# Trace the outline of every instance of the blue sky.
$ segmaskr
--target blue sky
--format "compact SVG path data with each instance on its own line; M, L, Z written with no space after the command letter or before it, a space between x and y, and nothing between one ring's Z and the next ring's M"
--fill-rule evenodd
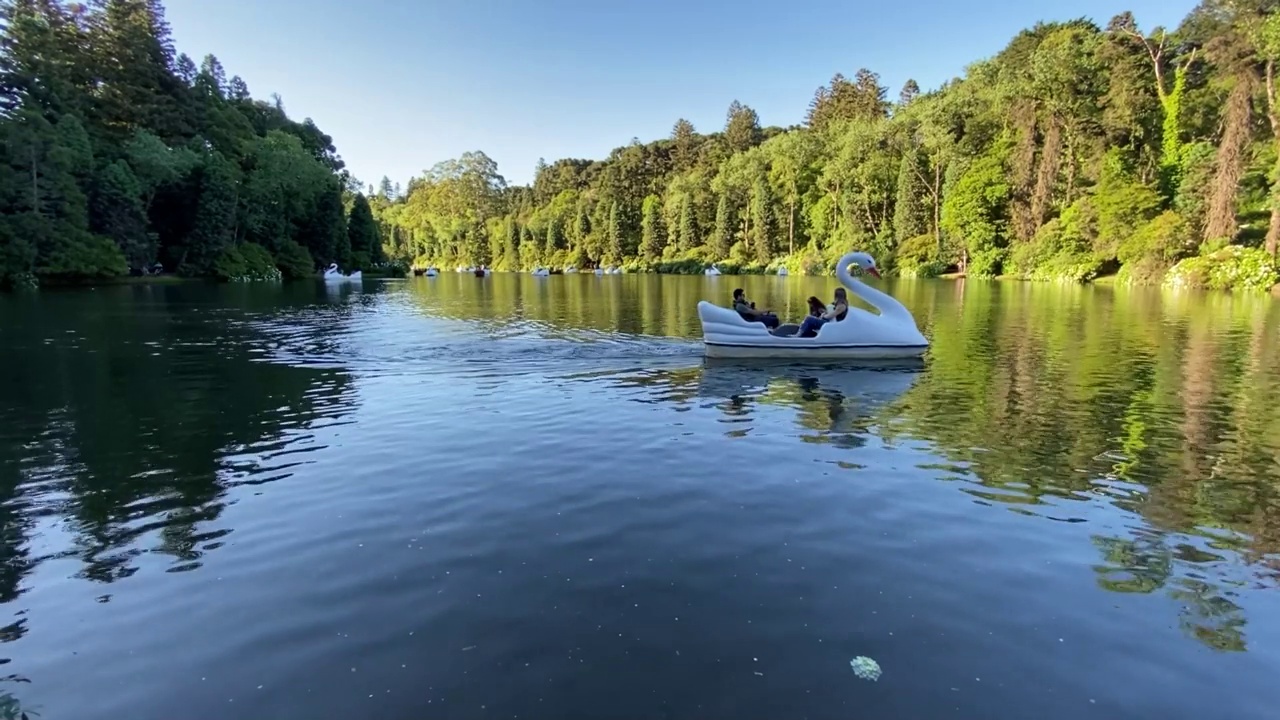
M728 104L735 98L756 109L764 125L800 123L815 89L838 71L850 77L861 66L878 72L893 98L908 77L928 89L962 73L968 63L997 53L1017 31L1038 21L1091 17L1102 26L1119 11L1131 9L1143 28L1178 25L1195 0L914 0L769 0L644 0L226 0L166 0L177 49L197 59L214 52L230 74L243 76L256 98L279 92L292 118L310 117L331 136L354 175L369 184L386 175L402 183L437 162L479 149L494 159L509 183L529 182L538 158L601 157L634 137L647 141L668 135L677 117L688 117L701 132L721 129Z

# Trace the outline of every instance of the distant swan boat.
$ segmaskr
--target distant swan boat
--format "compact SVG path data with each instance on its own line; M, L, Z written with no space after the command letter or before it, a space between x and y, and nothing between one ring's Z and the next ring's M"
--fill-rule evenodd
M358 282L362 280L362 274L360 270L349 274L343 274L336 263L332 263L324 272L323 277L326 283L354 282Z

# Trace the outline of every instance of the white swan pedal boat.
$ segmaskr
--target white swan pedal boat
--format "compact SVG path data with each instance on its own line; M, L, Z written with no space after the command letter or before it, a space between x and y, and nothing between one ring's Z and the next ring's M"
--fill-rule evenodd
M795 326L784 325L772 333L763 323L745 320L735 310L702 301L697 306L703 332L706 357L716 358L892 359L921 357L929 347L928 341L920 332L910 311L893 297L862 282L849 274L848 267L855 264L866 273L879 277L874 259L866 253L854 252L842 256L836 269L838 277L851 293L876 308L878 314L850 306L843 320L833 320L820 327L815 337L803 338L795 336Z
M326 283L358 282L362 281L362 273L358 270L348 274L342 273L336 263L332 263L323 274L323 278Z

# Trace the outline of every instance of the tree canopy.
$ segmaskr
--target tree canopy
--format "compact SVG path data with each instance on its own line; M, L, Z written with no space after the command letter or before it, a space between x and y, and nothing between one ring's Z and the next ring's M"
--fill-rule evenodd
M1275 276L1280 233L1280 114L1274 81L1280 50L1280 0L1203 0L1176 29L1144 28L1127 12L1100 26L1089 19L1038 24L1017 34L1000 53L971 64L961 76L927 92L910 80L894 96L870 68L835 75L815 92L799 126L762 128L757 111L738 99L726 109L723 127L701 132L685 117L675 120L670 136L645 143L634 139L600 159L541 160L529 186L509 185L492 159L479 150L439 163L402 187L388 178L366 188L348 175L331 139L311 122L290 120L278 95L260 101L211 54L198 62L174 49L159 0L99 0L89 5L52 0L0 0L0 283L101 277L162 266L167 271L219 277L244 266L247 276L306 274L332 261L351 269L388 261L418 265L485 265L510 271L544 266L622 264L636 270L696 272L712 261L729 271L829 272L835 258L853 248L873 252L882 266L910 276L962 271L972 275L1081 280L1116 271L1129 281L1168 281L1176 263L1180 282L1217 275L1247 277L1256 286ZM1240 271L1214 271L1223 262Z
M0 285L88 279L163 269L190 275L257 277L311 274L318 264L333 261L377 262L382 250L366 203L362 210L369 223L352 231L368 247L363 254L337 255L348 232L343 200L349 180L331 139L309 120L291 121L278 96L269 101L254 100L242 78L230 76L213 54L198 63L175 51L159 0L100 0L87 5L56 0L0 0L0 262Z
M1280 237L1280 112L1274 93L1275 58L1280 58L1280 0L1204 0L1176 30L1142 29L1130 13L1119 14L1104 27L1088 20L1039 24L1020 33L998 55L972 64L963 75L928 93L909 80L893 100L877 74L865 67L818 88L799 127L761 127L756 111L737 99L727 108L723 129L702 134L684 117L675 121L670 137L644 143L634 140L599 160L565 159L539 163L531 187L506 186L491 159L477 152L438 167L374 208L384 237L400 238L390 254L410 264L487 264L513 270L542 265L629 263L634 269L699 272L709 261L750 273L788 264L793 271L828 271L837 256L858 247L903 274L926 275L959 269L973 276L1008 274L1029 278L1083 280L1118 270L1128 281L1160 281L1175 262L1233 244L1252 252L1252 261L1272 263Z

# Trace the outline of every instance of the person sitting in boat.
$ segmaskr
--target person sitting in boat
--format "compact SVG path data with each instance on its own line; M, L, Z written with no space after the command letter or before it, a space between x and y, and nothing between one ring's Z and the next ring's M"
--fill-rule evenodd
M744 320L755 322L761 322L769 329L775 329L781 323L774 313L766 310L757 310L752 302L748 301L742 288L734 289L733 298L733 307Z
M825 304L815 296L811 296L808 298L809 316L820 317L828 310Z
M845 289L839 287L835 292L833 305L820 314L807 316L802 323L797 336L803 338L811 338L816 336L817 332L824 324L833 320L843 320L848 311L847 295Z

